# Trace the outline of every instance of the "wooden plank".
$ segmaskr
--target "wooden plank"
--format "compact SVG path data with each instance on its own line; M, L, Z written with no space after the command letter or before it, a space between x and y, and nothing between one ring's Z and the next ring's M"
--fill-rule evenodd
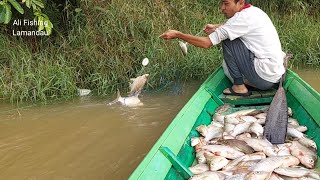
M206 87L205 89L212 95L212 99L219 105L223 105L225 103L221 100L222 99L218 97L214 92L215 91L213 91L209 88Z
M271 102L273 97L268 97L270 98L266 98L252 99L245 99L237 100L233 100L223 99L224 103L227 103L235 105L246 105L257 104L255 105L260 104L267 104Z
M179 173L184 179L188 179L193 175L189 168L184 165L168 147L161 147L160 150L164 155L170 161L172 165Z
M174 167L171 167L168 173L167 172L167 177L166 175L165 180L186 180L182 177L181 176L177 171L176 171Z
M237 105L241 105L260 104L264 104L269 103L271 102L274 95L275 95L276 91L275 89L271 89L273 90L263 91L253 91L251 96L244 97L242 96L235 96L220 94L219 97L223 102L232 104Z

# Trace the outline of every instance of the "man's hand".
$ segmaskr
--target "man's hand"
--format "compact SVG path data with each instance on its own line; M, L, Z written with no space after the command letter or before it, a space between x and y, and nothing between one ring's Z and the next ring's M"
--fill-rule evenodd
M179 31L173 30L169 30L167 31L161 35L159 37L166 40L170 40L173 39L178 38L178 34L182 32Z
M204 32L208 35L215 31L216 29L222 25L223 24L207 24L204 28Z

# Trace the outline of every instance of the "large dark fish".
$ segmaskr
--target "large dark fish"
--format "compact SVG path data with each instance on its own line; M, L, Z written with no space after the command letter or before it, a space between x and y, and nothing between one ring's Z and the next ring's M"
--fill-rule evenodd
M278 89L269 107L268 113L267 114L265 126L263 135L273 144L283 144L285 141L287 131L288 119L288 108L286 96L283 86L283 81L284 83L286 73L284 73L280 80L280 84ZM291 57L293 55L287 55L284 59L285 68L287 66L287 62Z
M238 150L246 154L250 154L254 153L254 149L248 145L245 141L234 139L219 139L217 142L218 144L227 145L236 149L237 150Z

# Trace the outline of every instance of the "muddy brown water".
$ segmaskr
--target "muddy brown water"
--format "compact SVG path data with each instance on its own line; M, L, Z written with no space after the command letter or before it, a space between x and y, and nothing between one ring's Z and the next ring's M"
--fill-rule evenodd
M167 91L156 93L144 94L142 100L145 105L137 108L129 108L118 105L106 106L105 102L113 100L114 96L105 98L89 97L84 97L65 102L55 103L44 106L27 107L18 109L8 104L0 103L0 179L13 180L69 180L114 179L127 179L182 107L199 87L201 83L193 82L182 86L182 91L173 87ZM315 89L320 93L320 72L301 69L294 69L298 74Z
M0 179L21 180L71 180L127 179L182 107L200 86L200 82L193 82L186 85L171 86L165 92L144 94L141 99L145 106L134 108L129 108L118 105L107 106L104 102L113 100L115 96L106 98L86 97L78 98L71 101L41 106L29 107L18 109L6 104L0 104Z
M295 72L305 81L315 89L316 91L320 93L320 71L319 69L301 68L296 67L292 69Z

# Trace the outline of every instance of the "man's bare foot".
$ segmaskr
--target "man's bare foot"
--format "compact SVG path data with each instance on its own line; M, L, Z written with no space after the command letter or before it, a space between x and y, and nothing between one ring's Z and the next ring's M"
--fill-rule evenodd
M240 85L234 85L231 87L234 92L243 94L248 93L248 90L244 84ZM231 93L229 89L230 88L228 88L224 90L223 93L228 94L230 94Z

